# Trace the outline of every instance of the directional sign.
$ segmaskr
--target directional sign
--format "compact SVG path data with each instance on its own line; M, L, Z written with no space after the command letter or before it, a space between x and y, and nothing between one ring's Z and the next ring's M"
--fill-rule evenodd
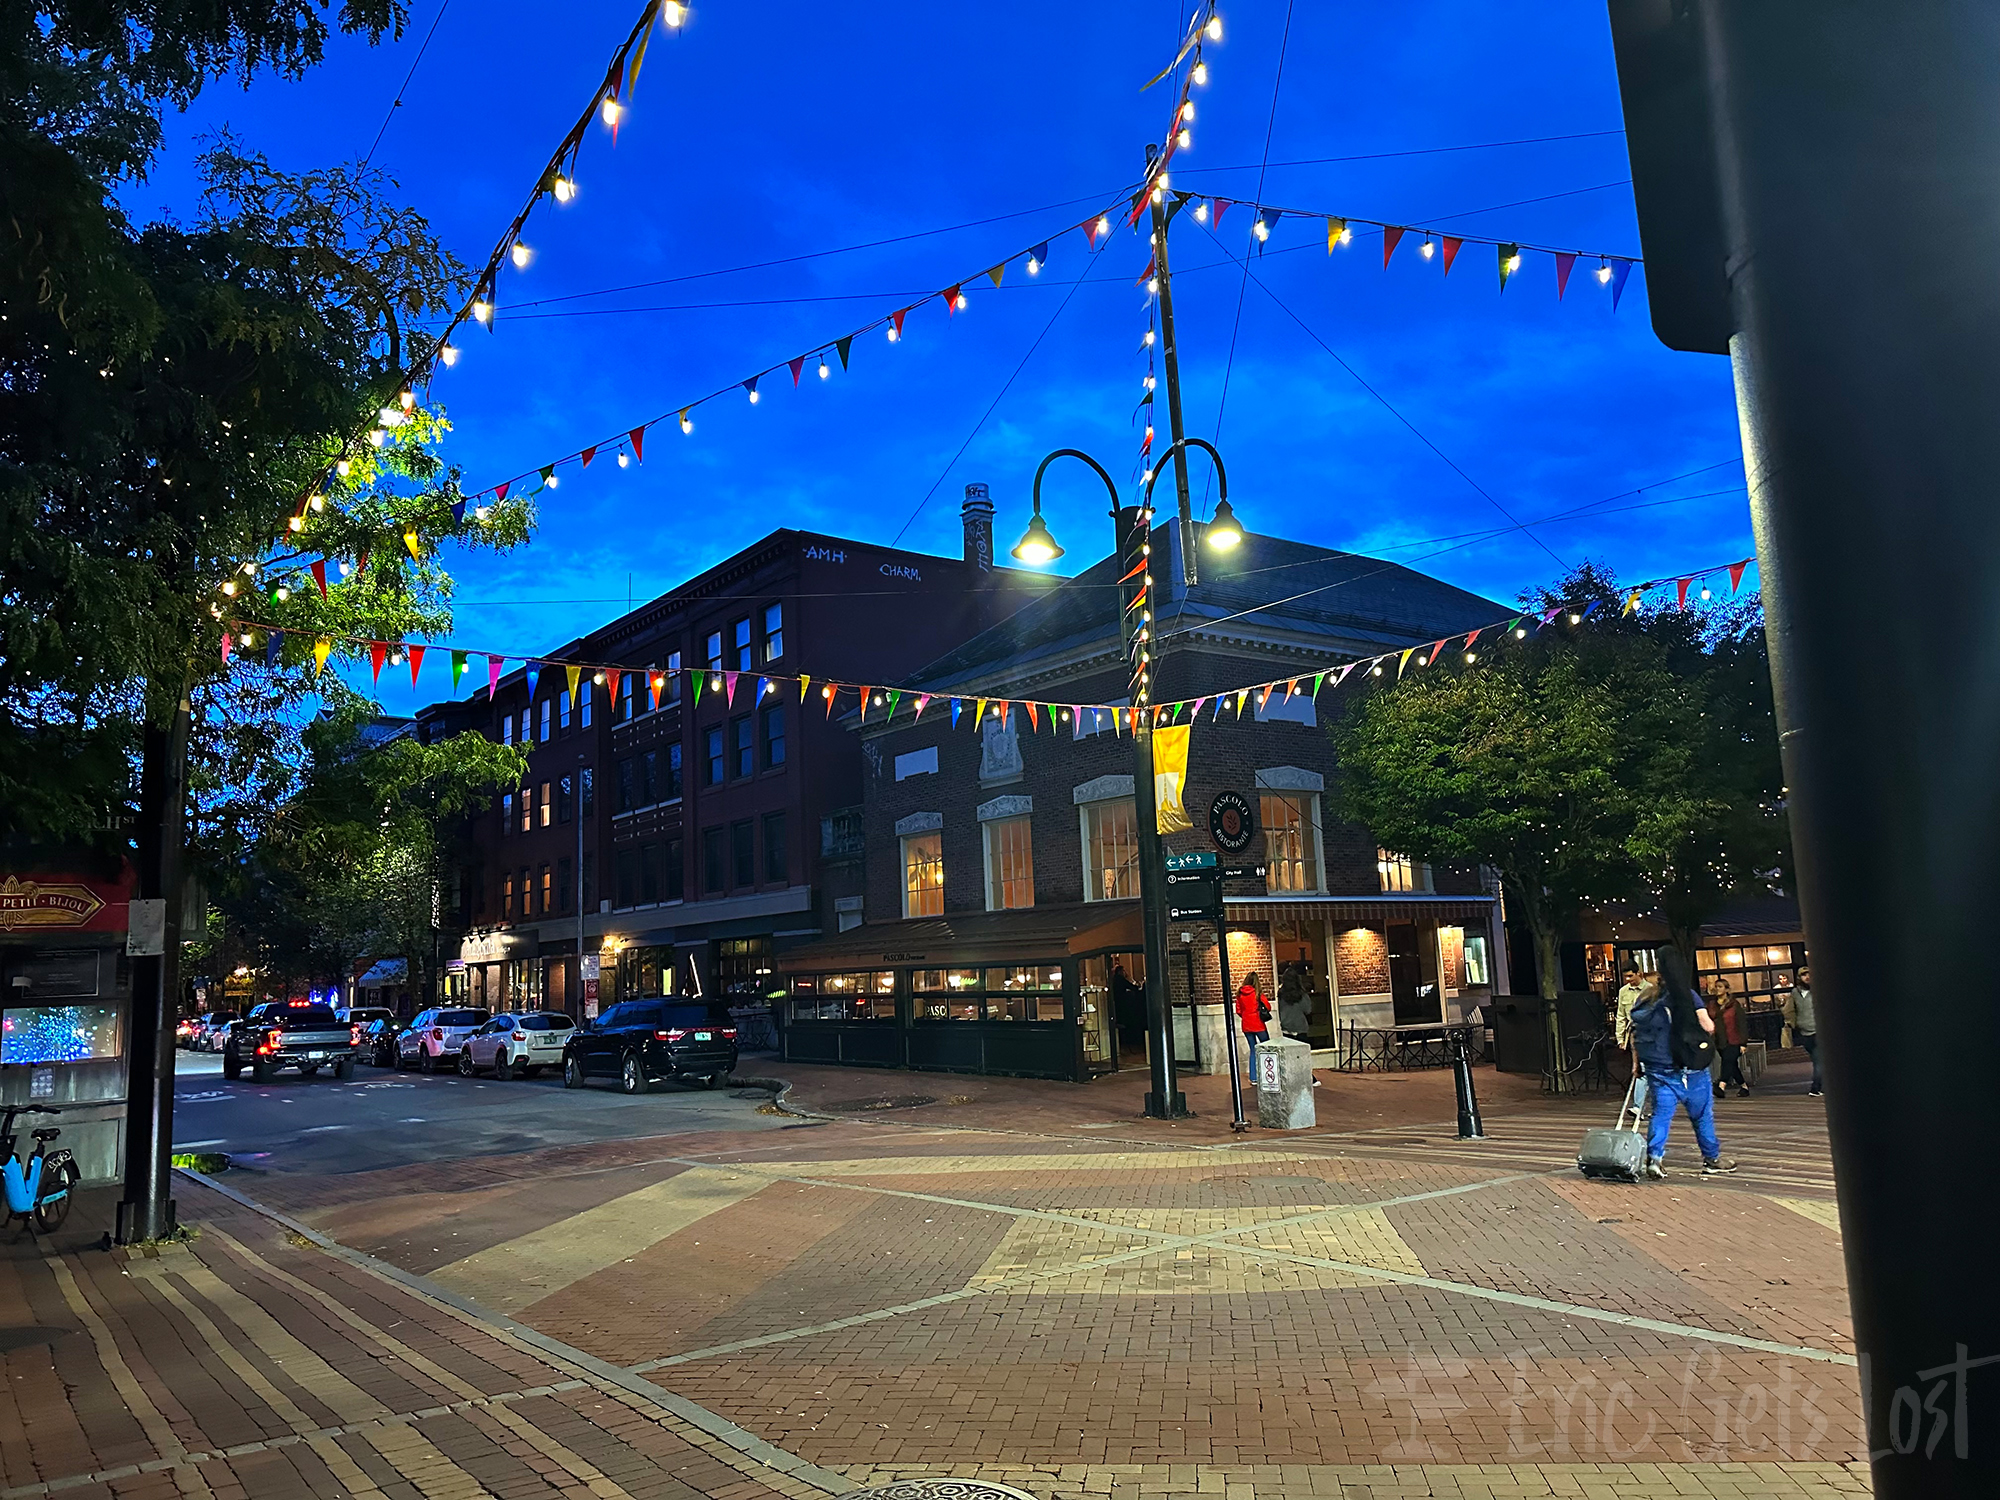
M1166 855L1165 867L1168 871L1213 870L1217 863L1216 856L1211 852L1198 851L1192 852Z
M1168 920L1175 921L1220 917L1221 912L1220 887L1213 870L1174 870L1166 873Z
M1221 866L1216 872L1221 879L1251 879L1264 880L1267 876L1267 864L1259 863Z

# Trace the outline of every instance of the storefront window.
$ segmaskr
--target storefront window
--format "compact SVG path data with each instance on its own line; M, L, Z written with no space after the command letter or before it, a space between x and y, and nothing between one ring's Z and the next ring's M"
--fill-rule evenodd
M1406 855L1397 854L1385 849L1378 848L1378 872L1381 890L1386 893L1422 893L1432 890L1431 872L1428 863L1413 861Z
M1485 935L1467 932L1463 938L1463 980L1466 987L1490 986L1492 982L1488 954L1488 940Z
M1267 889L1272 892L1304 892L1320 890L1319 831L1317 825L1317 796L1266 793L1260 798L1266 848Z
M1027 908L1034 906L1034 885L1031 834L1032 817L1019 816L991 820L984 824L987 874L987 905L989 910Z
M895 1021L897 1013L893 971L867 971L826 975L796 976L790 983L789 1016L792 1021Z
M1740 947L1699 949L1696 954L1697 977L1705 990L1717 981L1744 999L1753 1013L1780 1009L1786 995L1796 984L1796 968L1806 962L1804 944L1778 943Z
M1060 1020L1064 1019L1063 974L1059 965L1038 967L988 968L985 972L987 996L987 1020Z
M121 1055L121 1006L110 1004L10 1008L0 1013L0 1064L78 1063L102 1059L115 1059Z
M906 837L902 841L903 882L904 890L903 915L907 918L942 916L944 875L940 831Z
M1085 869L1085 900L1135 899L1139 894L1138 849L1135 802L1129 798L1086 804L1083 809Z

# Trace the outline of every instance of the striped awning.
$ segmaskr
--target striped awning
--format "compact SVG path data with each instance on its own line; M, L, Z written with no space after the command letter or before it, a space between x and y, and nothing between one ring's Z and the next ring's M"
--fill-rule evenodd
M1348 898L1331 895L1224 897L1227 920L1243 922L1310 917L1355 923L1407 920L1421 916L1444 922L1487 922L1495 903L1494 896L1422 894L1381 894Z

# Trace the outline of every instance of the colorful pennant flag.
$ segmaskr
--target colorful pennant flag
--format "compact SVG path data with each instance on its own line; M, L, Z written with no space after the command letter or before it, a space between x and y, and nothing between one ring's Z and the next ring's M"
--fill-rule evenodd
M372 676L374 681L379 682L379 675L387 656L388 648L386 643L379 641L370 642L370 657L372 665Z
M643 441L645 434L645 426L632 428L628 433L628 438L635 459L643 463Z
M573 707L578 701L582 679L582 668L577 665L569 664L565 668L569 696Z
M524 667L530 700L534 698L541 669L541 663L530 659Z
M315 673L315 678L322 672L333 647L332 639L325 637L321 637L316 640L314 647Z
M412 685L416 686L422 661L428 648L420 645L412 645L407 648Z
M837 339L835 347L842 370L847 371L849 360L849 355L853 341L853 335Z
M1616 312L1632 266L1632 262L1614 258L1611 262L1612 276L1612 297L1614 314Z
M326 558L319 558L310 564L309 571L324 599L328 596L327 573Z
M489 701L497 692L497 685L503 670L505 657L487 654L489 682L488 686L489 694Z
M1731 591L1732 595L1738 591L1744 574L1751 560L1747 559L1728 566L1728 571L1731 583Z
M451 673L454 695L457 690L466 667L469 653L463 650L455 650L451 651Z
M1558 252L1554 257L1556 263L1558 295L1559 302L1563 297L1567 283L1577 257L1574 253Z
M1389 265L1390 259L1406 231L1403 227L1393 226L1384 226L1384 242L1383 263L1385 268Z
M1496 246L1500 287L1502 295L1511 276L1519 269L1519 252L1518 245L1510 243L1502 243Z
M1446 236L1441 236L1440 241L1442 253L1443 273L1447 277L1457 254L1464 243L1462 238Z

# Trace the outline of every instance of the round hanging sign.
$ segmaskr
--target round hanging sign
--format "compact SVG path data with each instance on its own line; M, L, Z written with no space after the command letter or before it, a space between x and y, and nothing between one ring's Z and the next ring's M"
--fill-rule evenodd
M1228 853L1240 853L1249 847L1257 832L1256 814L1248 799L1235 791L1224 791L1216 797L1211 807L1209 824L1212 840L1222 850Z

